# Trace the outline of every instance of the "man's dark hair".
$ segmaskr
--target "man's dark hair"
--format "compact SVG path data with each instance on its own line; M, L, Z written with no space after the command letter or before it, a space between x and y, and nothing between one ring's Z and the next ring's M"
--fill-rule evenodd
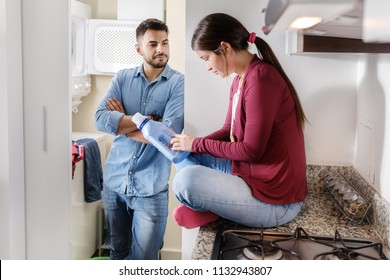
M158 30L165 31L168 35L168 28L166 24L160 20L153 18L149 18L140 23L136 30L136 36L137 42L139 41L148 29L154 30Z

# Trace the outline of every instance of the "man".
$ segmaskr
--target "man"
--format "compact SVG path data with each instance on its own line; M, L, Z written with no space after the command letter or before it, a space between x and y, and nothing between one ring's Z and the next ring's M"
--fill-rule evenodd
M104 98L99 105L95 115L95 125L98 130L116 135L105 163L104 172L103 203L110 236L110 259L157 259L158 253L163 241L168 213L168 183L171 166L171 162L153 146L147 143L142 134L131 120L132 116L138 112L160 121L179 134L183 129L184 101L184 76L168 66L169 54L168 27L158 19L146 19L136 29L137 51L143 58L143 62L139 67L121 70L117 74L113 79Z

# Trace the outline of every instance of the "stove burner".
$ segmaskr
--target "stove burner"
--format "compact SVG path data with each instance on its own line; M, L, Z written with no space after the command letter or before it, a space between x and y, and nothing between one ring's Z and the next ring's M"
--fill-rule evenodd
M323 259L324 260L334 259L341 260L353 260L360 259L364 260L375 259L388 259L383 251L383 245L379 242L375 240L352 238L342 238L336 229L334 236L311 236L300 227L296 228L295 233L266 232L262 229L227 229L222 226L218 230L212 255L212 259L218 259L235 260L239 259L272 260L276 259L307 260Z
M304 241L305 240L309 240L313 243L323 246L322 252L313 256L313 259L333 259L346 260L369 259L384 259L382 248L382 244L375 242L360 240L346 239L342 238L338 231L336 229L334 238L321 237L315 237L311 236L301 228L297 228L293 235L290 237L272 242L272 245L284 251L293 253L295 252L280 246L281 243L292 240L292 239ZM365 252L366 249L374 249L374 255L368 252ZM327 247L330 250L323 250Z
M340 259L337 255L333 254L328 254L324 255L318 258L320 260L340 260Z
M329 252L321 254L317 256L317 259L326 260L357 260L359 256L359 253L353 251L346 248L340 248L333 252Z
M251 260L278 260L282 259L283 255L282 251L274 247L268 242L265 241L260 244L255 244L255 242L253 242L243 249L243 255L247 258Z
M327 259L348 260L369 259L373 260L377 259L386 259L382 254L383 247L381 243L373 242L366 244L360 244L357 246L351 246L347 245L345 240L344 240L336 229L334 240L340 243L339 247L336 247L334 251L326 252L317 255L315 259L324 259L329 260ZM365 249L372 248L381 254L378 256L373 256L369 254L365 253Z

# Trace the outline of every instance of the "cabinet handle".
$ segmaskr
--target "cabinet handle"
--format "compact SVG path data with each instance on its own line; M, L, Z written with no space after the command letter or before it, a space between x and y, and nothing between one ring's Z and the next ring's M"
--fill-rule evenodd
M46 151L46 145L47 147L46 138L46 125L47 127L46 118L46 107L44 106L42 106L42 150L45 151Z

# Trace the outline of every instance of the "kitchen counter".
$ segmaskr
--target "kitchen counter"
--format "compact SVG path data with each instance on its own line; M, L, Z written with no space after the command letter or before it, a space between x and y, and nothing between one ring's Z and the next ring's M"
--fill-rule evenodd
M287 224L276 228L267 228L266 231L285 232L290 233L294 232L297 227L303 228L308 234L334 236L336 228L342 237L353 237L379 240L384 244L386 251L389 250L390 230L390 204L384 200L376 190L364 181L356 171L351 167L336 167L308 165L307 171L308 189L308 195L300 213L296 218ZM323 183L319 175L320 172L327 169L335 169L346 178L351 185L363 195L371 204L366 220L360 224L346 219L326 192L324 192ZM199 231L192 254L192 259L197 260L206 260L211 258L212 251L215 239L218 224L236 225L229 221L221 219L213 223L208 224L199 228Z

